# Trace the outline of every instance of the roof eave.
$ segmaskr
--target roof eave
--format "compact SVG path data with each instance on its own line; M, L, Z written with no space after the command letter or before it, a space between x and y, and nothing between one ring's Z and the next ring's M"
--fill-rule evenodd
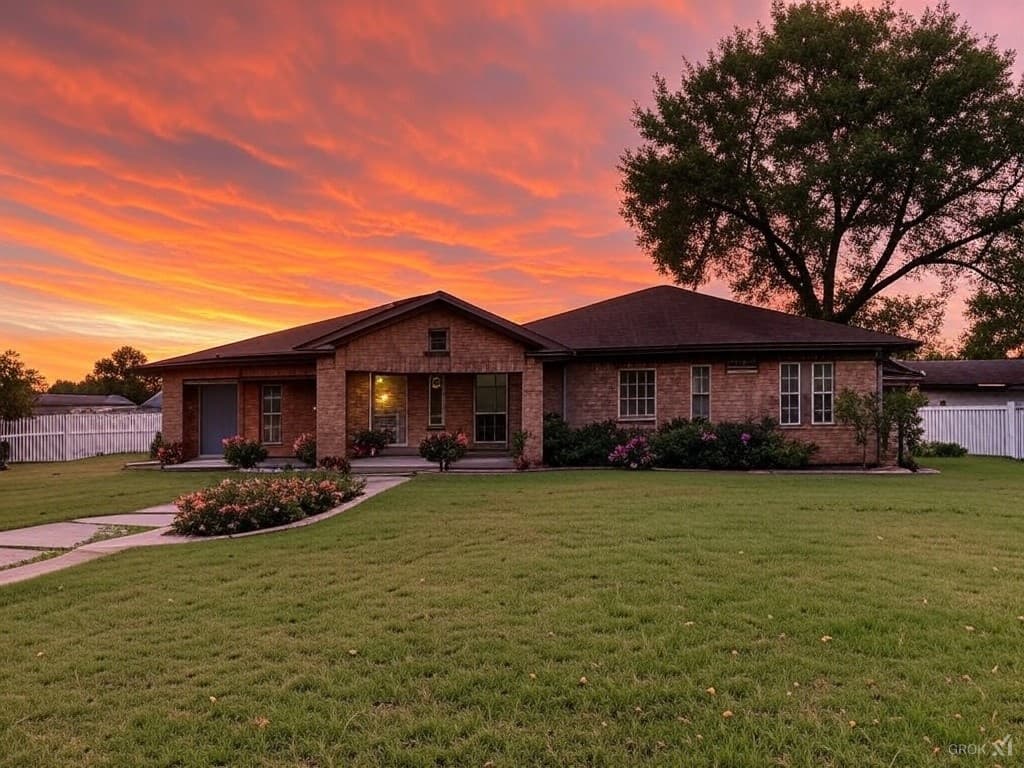
M277 353L257 355L241 355L222 357L215 357L184 361L172 359L150 363L135 367L134 371L155 372L179 368L191 368L215 365L230 365L263 364L283 362L289 363L304 362L313 362L328 351L333 354L333 350L318 351L314 350L309 351L305 350L300 352L288 353Z

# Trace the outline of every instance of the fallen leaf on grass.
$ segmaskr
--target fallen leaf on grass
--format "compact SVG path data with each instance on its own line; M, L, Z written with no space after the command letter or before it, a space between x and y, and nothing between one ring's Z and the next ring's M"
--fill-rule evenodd
M722 713L722 717L726 719L732 718L735 715L732 711L727 709L728 710L723 711Z
M833 640L832 636L828 635L823 635L820 639L822 643L828 643L832 641Z
M262 730L266 728L270 723L269 719L263 716L259 716L254 719L254 725L258 728Z
M709 687L705 690L709 695L714 696L716 695L716 689L713 687Z
M854 720L850 720L848 724L849 724L849 727L854 728L857 726L857 722Z
M347 653L351 656L355 656L359 653L357 649L349 649Z
M217 697L213 696L210 696L209 699L211 703L216 703L217 701Z
M579 685L584 686L588 684L588 680L585 676L581 676L578 682Z
M975 627L971 625L964 625L964 629L969 632L973 632L975 631Z

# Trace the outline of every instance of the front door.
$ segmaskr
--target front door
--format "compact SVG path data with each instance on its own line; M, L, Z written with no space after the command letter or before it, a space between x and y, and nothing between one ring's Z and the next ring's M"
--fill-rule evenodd
M222 439L237 435L237 387L233 384L217 384L200 386L200 454L206 456L222 455L223 451Z
M507 374L478 374L475 379L474 396L474 443L506 444L507 439Z
M372 381L371 429L388 432L390 444L402 446L407 445L407 377L402 375L373 375Z

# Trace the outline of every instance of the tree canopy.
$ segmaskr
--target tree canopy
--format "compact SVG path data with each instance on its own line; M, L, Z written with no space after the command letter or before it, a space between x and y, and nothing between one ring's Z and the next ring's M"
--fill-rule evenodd
M8 350L0 354L0 420L14 420L31 415L35 396L46 386L43 377L34 369L28 368L21 359L19 353L13 350Z
M871 325L877 320L902 320L885 330L922 333L917 310L944 306L950 293L967 278L982 286L1006 288L1015 276L1004 267L1024 226L1024 91L1012 76L1013 53L999 50L993 38L980 39L944 4L914 16L885 4L877 8L845 7L836 2L813 0L792 4L774 3L769 26L734 32L700 63L685 63L680 89L671 91L663 77L655 77L654 107L636 107L633 118L642 143L621 156L622 212L659 270L694 288L717 276L726 280L735 294L751 302L780 305L811 317ZM920 278L929 278L929 291L898 292Z
M120 395L139 404L155 394L160 388L160 377L140 374L134 369L148 362L146 355L138 349L126 345L114 350L110 356L96 361L92 372L79 382L59 379L49 389L51 393Z

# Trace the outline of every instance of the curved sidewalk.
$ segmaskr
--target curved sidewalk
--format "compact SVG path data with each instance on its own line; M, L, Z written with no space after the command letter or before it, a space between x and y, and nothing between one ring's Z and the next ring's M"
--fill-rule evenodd
M52 526L59 526L64 536L69 526L79 526L87 539L100 526L115 525L143 526L156 522L156 527L140 533L84 544L58 556L0 570L0 586L16 583L61 570L111 554L135 547L194 543L214 540L270 534L311 525L347 511L367 500L408 480L409 476L390 476L379 475L366 478L367 484L363 495L319 515L312 516L283 526L228 536L204 537L189 537L170 534L170 521L174 513L174 506L169 504L129 513L80 518L70 523L50 524L5 532L22 536L27 541L38 541L31 534ZM40 555L45 553L44 545L28 544ZM67 548L55 545L51 549Z

